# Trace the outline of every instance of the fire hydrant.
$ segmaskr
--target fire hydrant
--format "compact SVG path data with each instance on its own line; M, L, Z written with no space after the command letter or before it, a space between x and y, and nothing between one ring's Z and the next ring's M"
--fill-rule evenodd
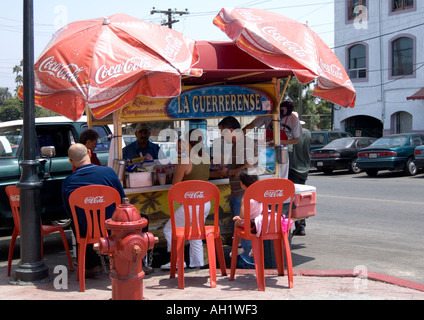
M112 300L143 300L143 279L145 274L142 268L142 260L146 255L148 250L153 249L154 245L159 240L150 233L143 233L142 229L148 225L148 221L144 218L141 218L139 211L125 198L122 205L117 207L111 219L106 220L105 224L107 229L111 231L110 237L101 238L98 243L94 244L94 249L99 251L102 255L109 254L110 258L110 277L112 281Z

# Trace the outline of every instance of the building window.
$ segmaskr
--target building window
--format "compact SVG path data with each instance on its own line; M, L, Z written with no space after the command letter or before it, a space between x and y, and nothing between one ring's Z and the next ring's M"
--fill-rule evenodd
M349 20L353 20L357 17L361 15L363 13L361 7L359 6L367 6L367 0L348 0L348 18Z
M349 77L352 79L362 79L367 78L367 61L366 46L361 44L357 44L348 49L349 63Z
M392 11L399 11L408 9L412 9L414 6L414 1L412 0L392 0Z
M414 71L414 42L412 38L406 37L402 37L392 41L392 76L398 76L413 75Z

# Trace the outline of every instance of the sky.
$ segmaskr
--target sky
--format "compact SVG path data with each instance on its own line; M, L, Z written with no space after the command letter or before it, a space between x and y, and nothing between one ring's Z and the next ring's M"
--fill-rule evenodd
M166 10L170 8L177 11L188 11L188 14L174 16L178 23L173 24L173 28L196 40L225 41L230 39L212 23L213 19L223 7L243 7L264 9L278 13L306 24L319 35L331 49L334 44L334 0L295 0L217 0L210 1L192 0L117 0L34 0L34 56L36 60L48 43L56 31L67 24L75 21L109 16L118 13L125 13L137 18L154 23L159 24L168 19L166 15L158 13L151 14L153 7L157 10ZM7 1L0 12L0 39L2 44L0 51L0 87L9 87L11 92L15 87L13 67L19 64L23 57L23 0L17 1Z

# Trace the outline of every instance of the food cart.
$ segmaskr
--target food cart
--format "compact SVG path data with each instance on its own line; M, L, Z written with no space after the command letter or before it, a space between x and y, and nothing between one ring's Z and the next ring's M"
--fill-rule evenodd
M292 74L291 70L274 70L241 50L232 42L214 42L200 41L196 43L201 58L196 67L203 69L203 75L199 77L183 77L182 82L183 86L182 92L178 97L170 98L151 98L139 96L109 116L99 120L90 113L88 117L89 125L114 123L114 137L122 137L122 126L129 123L148 122L154 127L155 123L173 122L178 121L203 120L208 121L216 126L219 120L227 116L248 118L242 127L255 117L271 114L278 120L279 108L279 103L284 95L281 91L281 79L285 79L286 88ZM167 194L171 184L156 185L154 177L149 184L144 181L138 185L133 183L129 189L125 186L125 192L131 202L140 212L149 216L149 230L164 243L162 228L169 218L169 210L167 200ZM230 188L228 178L209 180L217 185L221 193L220 210L221 234L231 234L231 215L229 203ZM113 159L122 159L122 139L116 139L113 148ZM260 178L278 176L278 166L274 166L276 170ZM155 162L154 166L167 166L166 161L159 163ZM213 221L213 217L208 217L207 221ZM277 140L280 134L275 134Z

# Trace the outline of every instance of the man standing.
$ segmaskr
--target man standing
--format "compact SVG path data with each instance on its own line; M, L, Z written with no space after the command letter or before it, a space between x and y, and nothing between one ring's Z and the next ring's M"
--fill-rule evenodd
M257 166L258 158L258 151L257 146L253 140L245 136L241 128L239 121L235 118L230 116L225 118L219 122L218 126L222 133L224 146L222 155L223 157L227 156L227 159L223 159L221 162L224 166L221 172L221 176L228 177L229 179L231 189L230 208L231 206L232 217L239 215L240 207L244 192L240 184L240 180L239 175L242 170L247 168L253 170ZM231 153L228 152L226 146L231 146Z
M292 152L289 152L289 173L288 177L293 183L300 184L305 184L308 177L310 166L310 154L311 134L309 130L303 128L302 133L297 144L293 146ZM302 219L295 222L295 230L293 231L293 235L303 236L306 235L306 220ZM302 125L305 124L303 121L299 121ZM297 116L297 112L293 112L294 115Z
M69 160L76 169L76 171L64 180L62 186L62 197L66 213L72 220L72 213L69 204L69 198L71 193L75 190L80 187L91 185L102 185L109 186L117 190L121 197L121 201L125 196L124 191L117 175L114 170L108 167L95 165L91 163L89 152L91 152L82 144L78 143L71 146L68 151ZM94 250L92 245L87 245L86 258L86 276L91 277L100 272L101 261L98 255ZM79 223L81 233L85 234L87 226L84 224L85 220L85 216L78 222L73 221L73 223ZM106 219L111 218L115 208L111 208L106 213ZM75 235L75 227L72 225L73 231Z
M151 127L146 123L138 123L135 130L135 135L137 140L127 146L123 150L123 158L127 160L131 160L143 156L145 160L153 160L159 158L159 152L160 146L150 141Z

